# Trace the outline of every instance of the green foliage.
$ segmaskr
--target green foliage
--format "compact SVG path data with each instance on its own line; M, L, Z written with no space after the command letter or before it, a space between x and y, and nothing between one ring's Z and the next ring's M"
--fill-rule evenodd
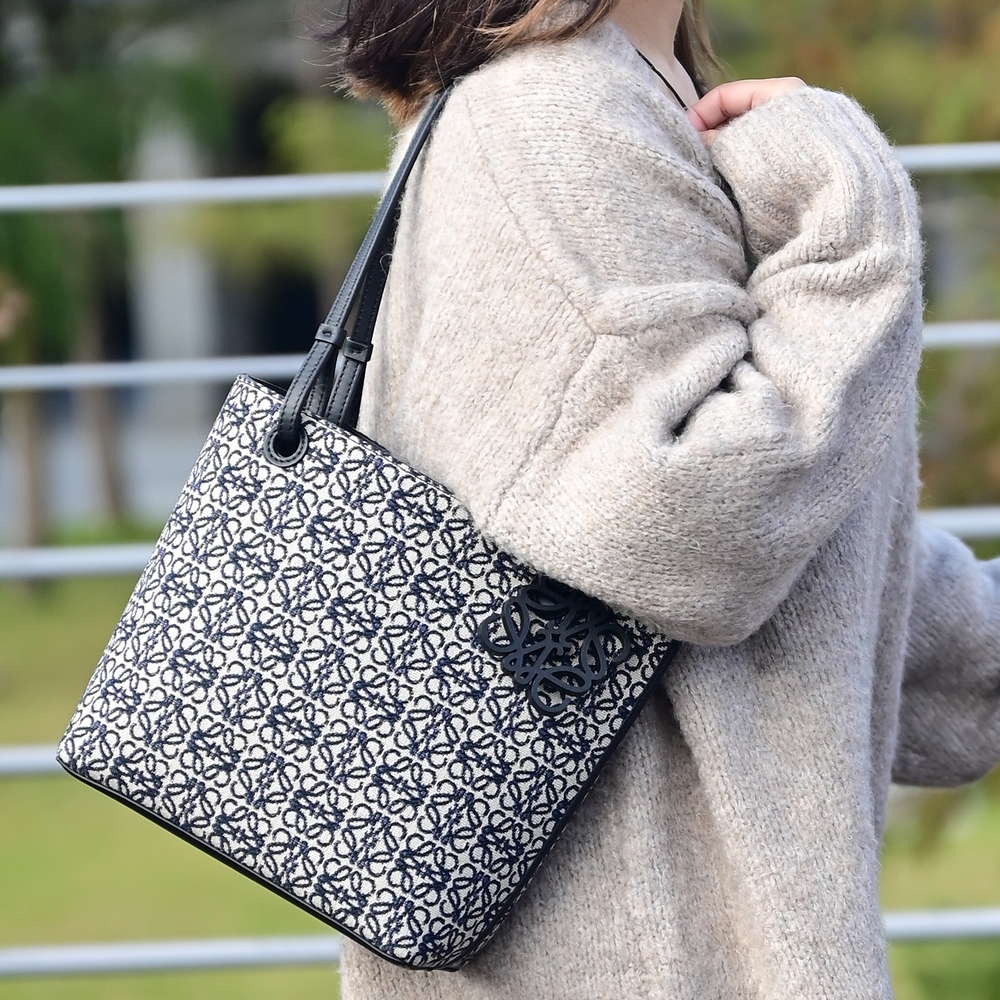
M320 275L328 288L344 272L365 233L376 202L371 197L315 201L221 206L202 210L195 225L196 235L233 269L255 275L276 264L297 267ZM386 167L391 133L390 121L378 107L336 98L321 99L302 97L280 101L269 109L264 122L277 168L296 173L379 171Z
M95 5L64 0L26 4L21 11L0 11L0 30L15 16L34 16L39 35L30 66L18 68L5 47L0 53L0 185L121 180L126 174L139 127L153 113L167 111L185 119L206 148L219 148L229 135L231 118L221 83L205 68L197 65L168 66L151 60L122 60L119 50L123 36L189 4L177 2L136 6L123 0ZM61 361L71 357L80 319L94 316L102 289L124 280L126 244L120 212L95 212L70 214L0 214L0 285L14 289L27 298L28 307L16 329L0 330L0 362Z
M11 327L0 330L0 363L25 363L64 359L68 353L72 338L73 306L68 278L71 263L57 227L49 220L26 214L0 214L0 295L13 294L23 298L24 307Z
M882 898L887 911L995 906L1000 895L1000 853L996 848L1000 835L1000 770L977 783L960 789L905 793L905 800L895 806L883 849ZM897 1000L991 1000L1000 995L1000 948L995 940L897 944L891 948L890 961Z
M920 375L921 394L924 400L922 470L925 497L932 498L935 505L954 506L996 503L1000 496L1000 350L928 351L925 355Z
M272 106L267 115L265 128L272 141L277 163L291 172L345 172L381 170L385 167L391 128L387 117L378 106L332 97L328 99L301 98L282 101Z
M165 113L179 117L191 131L203 150L211 154L223 154L231 141L234 127L233 118L231 83L206 65L197 61L171 65L149 60L122 64L115 73L119 102L117 111L120 134L119 143L121 151L118 167L119 172L126 167L137 138L137 129L149 120L150 114Z
M890 967L892 971L896 1000L995 1000L1000 994L1000 952L995 941L970 941L966 942L932 942L892 946L890 953Z
M92 76L79 81L60 78L43 85L31 87L9 87L0 92L0 178L1 184L28 184L68 180L91 180L116 175L120 144L115 118L100 82ZM17 362L64 360L70 352L79 287L73 284L83 254L71 252L72 234L81 229L81 220L71 220L64 216L9 213L0 215L0 267L8 284L27 296L29 306L20 325L5 345L3 360ZM101 220L82 223L86 230L101 231Z
M798 75L810 83L852 93L868 108L896 142L951 142L1000 138L1000 12L991 0L801 0L714 0L709 4L721 55L737 77Z

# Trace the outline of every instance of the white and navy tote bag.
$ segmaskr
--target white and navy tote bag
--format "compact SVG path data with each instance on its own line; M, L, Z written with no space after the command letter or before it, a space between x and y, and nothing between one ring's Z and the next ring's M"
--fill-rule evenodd
M566 586L541 577L486 540L450 492L353 430L405 180L447 95L441 94L424 115L326 322L287 393L246 377L237 379L58 749L63 768L283 896L392 962L420 969L457 969L483 947L510 909L637 715L676 651L676 643Z

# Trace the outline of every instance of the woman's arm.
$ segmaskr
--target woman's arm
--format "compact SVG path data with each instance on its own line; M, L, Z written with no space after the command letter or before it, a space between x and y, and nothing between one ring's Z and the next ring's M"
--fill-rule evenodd
M954 537L921 521L917 545L913 601L901 698L899 730L893 772L894 780L906 784L948 786L974 780L1000 762L1000 559L979 563L969 549Z
M782 95L726 126L711 150L740 207L756 267L743 290L703 279L696 267L715 253L718 240L696 210L722 215L683 159L668 146L660 151L641 122L605 140L601 119L590 132L528 123L517 134L483 138L480 146L516 155L522 172L512 179L501 164L491 171L527 235L592 336L581 365L561 391L543 438L536 437L515 479L485 506L468 490L476 518L500 543L543 571L596 594L688 641L714 644L739 642L769 618L813 554L857 506L881 469L912 397L920 349L920 248L915 200L907 177L876 129L855 104L841 95L806 89ZM569 163L583 213L545 179ZM472 116L479 126L490 114L477 106ZM531 329L545 343L543 324ZM540 357L539 379L550 364ZM670 141L682 152L684 135Z
M920 350L920 248L915 201L908 178L877 131L854 103L840 95L805 89L781 95L727 125L710 151L625 40L599 29L564 46L524 47L463 80L445 110L403 215L385 322L408 333L392 340L386 396L394 404L368 426L389 448L454 490L481 528L516 557L690 642L738 643L770 617L814 554L871 491L912 412ZM712 156L733 189L757 266L748 279L742 220L714 175Z

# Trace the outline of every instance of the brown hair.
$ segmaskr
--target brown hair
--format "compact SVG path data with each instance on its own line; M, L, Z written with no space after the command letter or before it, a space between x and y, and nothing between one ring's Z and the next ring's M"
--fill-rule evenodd
M381 98L396 121L405 121L417 111L425 98L507 49L533 41L556 41L577 37L605 18L618 0L570 0L346 0L343 16L319 31L320 39L339 44L347 85L356 95ZM685 0L675 42L675 55L702 93L706 88L707 77L718 65L710 44L704 13L704 0Z

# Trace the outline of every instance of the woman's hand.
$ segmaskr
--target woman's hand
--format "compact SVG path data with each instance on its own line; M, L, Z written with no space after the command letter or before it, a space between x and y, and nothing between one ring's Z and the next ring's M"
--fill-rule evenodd
M806 87L803 80L793 77L738 81L720 85L709 92L687 111L688 118L699 133L707 146L711 145L718 133L728 122L784 93Z

